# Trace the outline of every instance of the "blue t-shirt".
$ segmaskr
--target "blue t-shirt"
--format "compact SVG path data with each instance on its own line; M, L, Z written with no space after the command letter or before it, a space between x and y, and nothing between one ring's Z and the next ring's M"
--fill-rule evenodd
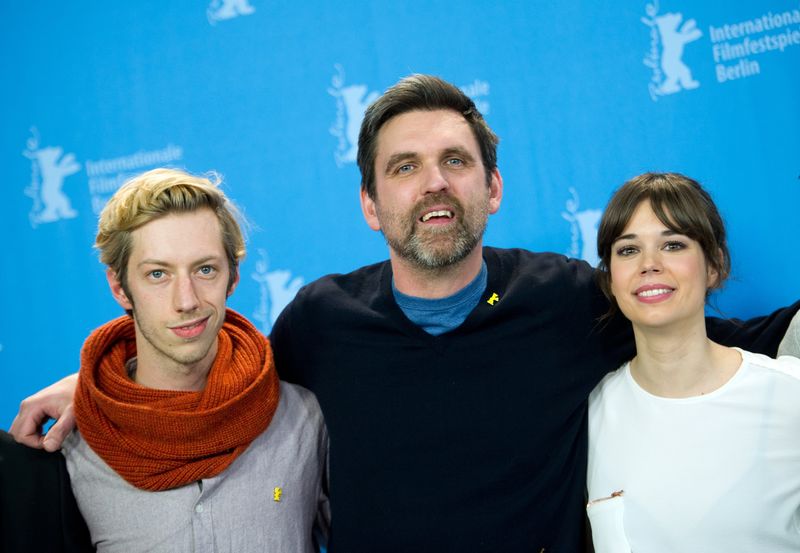
M458 327L475 307L486 288L488 271L484 260L480 271L476 278L461 290L450 296L443 298L432 299L409 296L398 291L393 282L392 287L395 300L405 315L413 322L435 337Z

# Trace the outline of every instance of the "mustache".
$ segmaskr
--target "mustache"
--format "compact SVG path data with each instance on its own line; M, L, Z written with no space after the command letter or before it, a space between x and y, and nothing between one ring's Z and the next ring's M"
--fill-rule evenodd
M464 210L463 206L459 200L445 192L437 192L428 195L418 202L414 209L415 221L419 220L425 212L430 210L433 206L446 206L453 211L455 218L459 218L464 215Z

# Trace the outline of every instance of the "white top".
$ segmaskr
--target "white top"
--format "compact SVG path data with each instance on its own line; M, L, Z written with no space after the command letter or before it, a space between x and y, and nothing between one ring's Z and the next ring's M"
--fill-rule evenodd
M328 440L320 409L314 395L304 388L281 381L279 404L268 428L220 475L170 490L154 492L138 489L126 482L94 452L75 430L65 442L63 450L74 493L98 552L118 553L232 553L283 552L311 553L318 550L311 529L326 534L330 516L327 498L321 487L326 463Z
M594 500L624 489L624 495L588 508L597 553L631 551L637 553L800 552L800 358L781 357L777 360L740 350L744 360L736 373L725 385L711 393L697 397L677 399L657 397L641 389L631 376L629 363L607 376L590 395L589 420L590 441L587 480L589 500Z

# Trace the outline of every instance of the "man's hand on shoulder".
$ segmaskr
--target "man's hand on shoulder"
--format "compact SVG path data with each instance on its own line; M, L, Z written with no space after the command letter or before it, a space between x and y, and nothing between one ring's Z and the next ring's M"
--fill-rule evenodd
M78 377L77 373L66 377L31 396L22 401L19 412L13 421L10 431L16 441L30 447L51 451L57 451L75 426L75 419L73 409L73 399ZM42 435L43 426L49 419L57 419L45 436Z

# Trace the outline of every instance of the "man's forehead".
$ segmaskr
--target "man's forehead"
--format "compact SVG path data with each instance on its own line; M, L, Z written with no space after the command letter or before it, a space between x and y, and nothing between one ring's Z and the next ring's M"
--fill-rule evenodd
M221 228L218 218L210 208L203 208L190 212L172 212L150 221L131 232L131 259L156 258L165 261L172 257L177 261L187 257L201 255L206 256L224 254L224 247Z
M477 149L478 145L471 128L463 115L454 110L441 109L439 110L415 110L396 115L385 123L378 132L376 157L383 157L390 156L402 151L415 152L422 150L437 149L442 150L453 148Z

